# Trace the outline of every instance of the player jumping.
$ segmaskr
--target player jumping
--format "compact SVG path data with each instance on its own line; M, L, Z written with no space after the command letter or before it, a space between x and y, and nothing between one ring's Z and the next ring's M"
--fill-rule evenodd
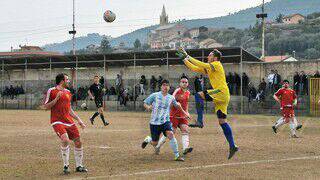
M181 138L183 149L183 155L185 155L191 152L192 152L193 148L189 146L189 137L188 122L188 118L177 108L173 106L172 108L171 106L170 116L170 120L172 124L174 131L175 134L176 132L178 127L180 128L181 132ZM177 101L178 102L180 103L184 111L188 113L188 103L190 95L190 91L188 89L188 84L189 86L188 80L186 77L182 77L180 81L180 87L176 89L173 95ZM156 147L156 153L158 154L160 150L160 147L165 143L166 137L162 136L159 141L158 145Z
M289 123L290 128L291 132L291 137L295 138L299 138L296 134L296 130L300 129L303 125L298 125L297 120L294 113L294 108L297 104L297 99L296 92L290 88L290 85L288 80L284 80L283 83L283 87L276 92L273 97L280 104L282 112L282 118L280 118L272 128L275 133L277 133L277 129L284 124Z
M69 90L65 89L69 86L69 77L65 74L58 74L56 77L56 87L51 88L47 91L46 98L43 106L41 107L48 110L51 109L51 125L61 141L61 152L64 165L63 171L66 175L70 173L69 166L69 150L70 152L69 143L71 139L74 143L75 147L74 152L76 167L76 172L87 172L87 169L83 166L82 162L83 158L83 152L82 143L80 139L80 135L78 129L73 120L76 119L83 130L86 127L78 115L72 110L71 105L71 101L72 95Z
M174 96L168 94L170 87L168 80L162 80L161 85L161 91L151 94L148 98L144 100L144 107L148 110L152 110L152 113L150 121L150 125L151 137L149 136L146 137L142 144L143 150L149 143L154 146L156 151L156 147L158 143L161 132L165 136L169 138L170 142L169 142L172 149L174 153L175 158L173 159L176 161L184 161L183 157L179 154L178 145L177 141L175 137L172 129L172 125L170 121L170 106L173 105L181 111L185 117L189 117L188 113L184 111L180 104L175 100Z
M187 53L183 48L179 48L177 55L182 58L186 66L192 71L208 75L209 80L211 85L214 89L204 91L199 93L200 96L208 101L213 101L215 106L215 112L217 115L220 125L229 144L229 154L228 159L231 159L238 150L238 147L235 145L233 137L232 130L228 123L226 122L227 114L227 109L230 99L230 95L226 80L224 69L220 61L222 56L221 52L216 49L209 54L207 58L209 63L205 63L195 59L187 54Z
M95 117L96 118L99 114L104 126L110 125L109 124L109 122L105 120L104 116L103 101L104 92L104 87L99 83L100 79L98 75L94 76L94 82L90 87L88 91L89 96L92 101L93 99L95 103L98 110L98 111L94 113L92 117L90 119L91 124L93 125Z

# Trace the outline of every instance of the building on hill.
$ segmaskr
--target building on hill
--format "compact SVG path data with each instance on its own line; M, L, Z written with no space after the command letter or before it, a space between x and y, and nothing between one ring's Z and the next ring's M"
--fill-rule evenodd
M214 48L223 47L223 45L217 42L215 42L217 41L211 38L207 38L209 39L206 39L202 41L199 42L199 47L202 48Z
M265 62L271 63L286 62L290 62L299 61L293 57L289 56L285 56L287 55L283 56L265 56L264 61Z
M283 17L283 23L286 24L299 24L301 22L305 21L305 16L302 15L297 13L298 14L293 14L286 16Z
M23 46L19 45L20 49L12 49L11 47L11 52L0 52L0 58L11 57L25 57L42 56L61 56L62 54L58 52L55 52L45 51L41 48L38 46L29 46L25 45Z
M190 38L195 39L199 38L199 36L205 34L207 35L208 33L208 28L204 26L200 26L202 27L193 28L188 30L186 33L190 35Z
M174 24L170 24L162 26L160 26L156 29L150 32L148 39L148 43L152 49L162 49L166 47L170 47L169 44L172 40L176 39L183 38L183 34L187 31L187 28L183 25L181 23L178 23Z

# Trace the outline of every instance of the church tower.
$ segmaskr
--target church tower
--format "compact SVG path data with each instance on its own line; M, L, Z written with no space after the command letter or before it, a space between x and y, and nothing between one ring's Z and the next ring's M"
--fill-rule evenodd
M165 10L165 6L163 4L162 12L160 18L160 26L165 25L169 23L168 19L168 15L167 15Z

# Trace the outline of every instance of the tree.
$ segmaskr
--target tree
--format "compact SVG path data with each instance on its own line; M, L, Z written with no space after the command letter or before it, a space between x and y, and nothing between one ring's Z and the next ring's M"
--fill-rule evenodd
M320 57L320 53L314 48L309 48L311 49L307 49L305 52L306 58L309 59L316 59Z
M141 47L141 43L139 39L136 39L134 43L134 48L136 49L140 49Z
M145 43L142 45L142 49L145 50L147 50L151 48L151 46L149 44Z
M283 23L283 19L284 15L280 13L277 17L276 20L277 23Z
M103 53L108 53L112 52L112 49L110 45L109 41L106 37L104 38L103 38L102 42L101 40L100 51Z

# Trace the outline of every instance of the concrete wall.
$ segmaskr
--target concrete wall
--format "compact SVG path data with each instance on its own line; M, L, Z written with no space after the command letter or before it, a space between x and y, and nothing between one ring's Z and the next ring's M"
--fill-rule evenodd
M176 86L178 82L178 78L184 73L193 78L196 74L188 70L185 66L178 65L176 66L169 66L169 69L165 66L143 66L134 68L132 67L121 67L109 68L104 71L103 68L98 68L78 69L78 82L79 86L88 86L91 82L92 77L95 75L100 75L105 77L108 85L114 85L117 74L122 74L125 85L130 86L139 81L141 75L145 75L149 80L153 74L157 77L160 75L165 78L169 77L173 85ZM257 86L262 78L267 76L267 75L272 69L276 69L282 77L287 79L292 80L293 76L296 71L304 71L308 74L312 74L317 70L319 70L319 61L303 61L301 62L293 62L271 63L245 63L243 66L243 71L247 73L252 83ZM62 72L71 75L72 71L69 69L53 69L50 74L50 70L40 70L30 69L25 72L21 70L4 71L4 76L0 86L5 85L20 85L25 86L24 79L26 79L26 86L27 92L33 93L36 92L43 91L53 84L55 75ZM240 72L239 64L224 64L224 66L226 73L231 72Z

